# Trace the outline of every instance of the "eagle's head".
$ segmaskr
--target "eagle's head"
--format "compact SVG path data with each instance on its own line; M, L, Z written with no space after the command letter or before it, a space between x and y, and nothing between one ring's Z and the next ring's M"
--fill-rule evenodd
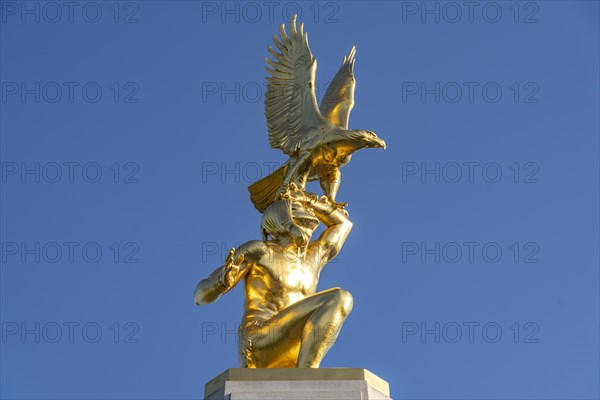
M380 148L385 149L386 145L385 141L379 138L374 132L366 130L351 130L346 132L348 136L356 147L355 150L363 148Z

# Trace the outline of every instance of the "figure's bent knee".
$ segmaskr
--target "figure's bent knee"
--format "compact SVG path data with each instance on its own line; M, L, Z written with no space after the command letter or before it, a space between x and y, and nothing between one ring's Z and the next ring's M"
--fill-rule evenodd
M333 292L333 300L344 316L347 316L352 311L353 305L353 298L350 292L340 288L336 288Z

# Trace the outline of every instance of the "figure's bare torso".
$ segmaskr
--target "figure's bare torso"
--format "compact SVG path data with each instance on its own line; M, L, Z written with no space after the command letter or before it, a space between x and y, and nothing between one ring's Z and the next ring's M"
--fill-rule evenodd
M265 251L257 260L253 260L252 265L245 278L245 289L246 311L241 325L247 325L254 322L265 322L282 310L316 292L320 269L320 264L315 252L317 246L309 244L306 255L302 257L284 249L279 245L273 242L268 242Z

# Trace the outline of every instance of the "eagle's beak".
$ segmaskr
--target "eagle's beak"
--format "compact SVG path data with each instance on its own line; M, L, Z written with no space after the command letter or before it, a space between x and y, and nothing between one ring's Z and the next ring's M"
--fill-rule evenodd
M386 149L386 145L385 141L377 137L376 137L372 139L372 147L377 148L381 148L385 150Z

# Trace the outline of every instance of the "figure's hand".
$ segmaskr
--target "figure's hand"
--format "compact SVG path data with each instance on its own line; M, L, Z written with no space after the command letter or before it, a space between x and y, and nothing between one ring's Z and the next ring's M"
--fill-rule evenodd
M283 189L279 195L280 199L283 200L302 201L301 198L302 198L302 194L298 189L297 185L295 183L291 182L283 188Z
M313 202L317 200L317 196L315 194L309 193L299 189L295 183L291 182L286 187L283 192L280 193L280 198L283 200L289 200L298 202L303 203L309 203Z
M343 202L339 203L332 200L328 197L324 195L318 200L324 203L329 204L340 211L341 212L347 217L350 216L345 208L348 204L347 202Z
M235 248L232 248L229 253L226 259L221 280L222 284L228 289L232 287L235 283L237 277L239 273L240 267L244 260L244 255L239 255L234 262Z
M343 209L349 204L346 202L339 202L331 201L331 204L335 207L341 210L345 210Z

